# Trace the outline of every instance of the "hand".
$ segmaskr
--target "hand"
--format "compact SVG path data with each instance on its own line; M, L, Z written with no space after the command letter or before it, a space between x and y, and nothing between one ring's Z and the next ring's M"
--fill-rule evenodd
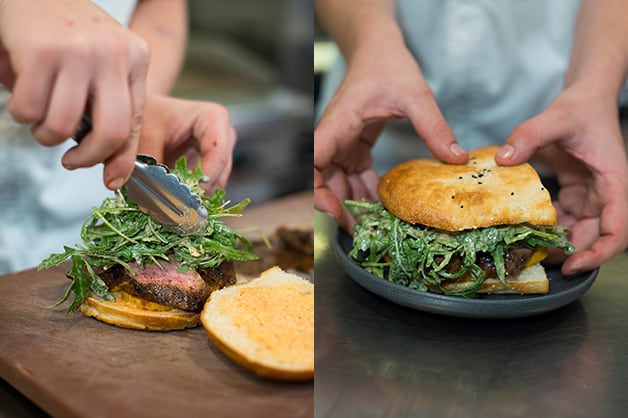
M503 165L512 165L527 161L535 151L554 144L551 150L557 179L561 187L556 204L558 223L571 228L570 237L576 248L575 253L566 259L562 267L562 272L567 275L590 270L597 267L628 246L628 165L618 120L616 97L602 97L588 86L574 85L564 91L546 111L518 126L511 134L496 156L496 162Z
M211 181L203 188L208 192L217 187L226 187L232 166L233 151L236 141L236 133L231 125L228 110L217 103L187 100L163 96L153 95L146 98L139 152L150 155L171 166L181 155L185 155L190 166L195 168L200 161L204 173Z
M140 133L149 53L147 44L90 1L48 0L29 1L15 0L0 1L0 33L3 49L0 53L0 79L13 93L7 108L17 122L33 125L31 131L36 140L46 146L58 145L68 139L77 129L81 116L86 112L92 115L93 131L77 146L68 151L61 161L67 169L91 166L104 161L104 183L111 189L116 189L124 183L132 171Z
M328 105L314 133L314 196L315 208L330 214L346 231L351 231L355 222L341 202L345 199L377 199L378 176L371 168L371 151L387 120L408 118L416 131L436 157L450 163L465 163L468 157L458 145L450 128L445 121L437 105L432 92L424 80L416 62L405 46L393 47L389 44L381 45L370 44L368 48L361 49L352 55L344 78Z

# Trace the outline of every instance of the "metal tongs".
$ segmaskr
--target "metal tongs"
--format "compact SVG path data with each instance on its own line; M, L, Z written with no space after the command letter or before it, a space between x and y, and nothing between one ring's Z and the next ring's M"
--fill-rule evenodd
M141 211L151 216L154 220L180 235L200 235L206 231L208 214L199 196L191 192L188 185L181 183L180 179L174 174L169 172L168 167L158 163L153 157L145 155L137 155L134 169L126 185L128 198L139 207ZM92 130L92 119L87 115L83 115L79 128L72 138L78 143Z

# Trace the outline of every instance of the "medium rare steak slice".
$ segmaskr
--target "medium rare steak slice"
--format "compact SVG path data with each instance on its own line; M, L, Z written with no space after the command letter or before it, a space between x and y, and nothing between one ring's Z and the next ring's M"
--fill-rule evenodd
M232 262L224 262L220 267L203 269L199 272L195 270L189 270L185 272L177 272L177 263L173 261L164 262L160 261L162 268L155 264L145 265L143 270L136 263L128 263L135 271L135 275L131 275L129 271L120 265L115 266L98 274L111 289L118 288L128 293L143 299L191 312L200 312L211 292L235 283L235 273Z

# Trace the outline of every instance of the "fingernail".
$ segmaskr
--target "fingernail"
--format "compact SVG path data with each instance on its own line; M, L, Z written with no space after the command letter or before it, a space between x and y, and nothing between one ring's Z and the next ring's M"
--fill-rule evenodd
M63 159L61 161L64 168L68 170L74 170L76 167L73 165L67 162Z
M125 182L124 178L117 178L110 181L109 181L107 185L109 189L114 190L116 190L123 186L124 182Z
M465 154L465 151L456 143L454 143L450 145L450 152L456 156L461 156Z
M514 147L508 144L506 144L502 146L498 152L497 156L503 159L510 159L513 157L514 153Z

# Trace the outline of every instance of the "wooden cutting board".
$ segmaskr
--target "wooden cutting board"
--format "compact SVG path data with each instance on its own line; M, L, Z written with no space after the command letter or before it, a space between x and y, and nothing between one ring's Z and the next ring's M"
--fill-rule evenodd
M74 417L185 417L208 416L233 417L313 417L313 382L289 383L260 378L234 364L211 344L202 328L161 333L120 329L83 316L79 313L65 314L65 307L48 308L61 298L69 283L65 268L61 267L41 272L32 270L0 277L0 376L53 416ZM236 220L234 227L260 227L268 232L283 221L296 222L313 225L312 194L304 194L276 201L264 206L245 210L243 217Z

